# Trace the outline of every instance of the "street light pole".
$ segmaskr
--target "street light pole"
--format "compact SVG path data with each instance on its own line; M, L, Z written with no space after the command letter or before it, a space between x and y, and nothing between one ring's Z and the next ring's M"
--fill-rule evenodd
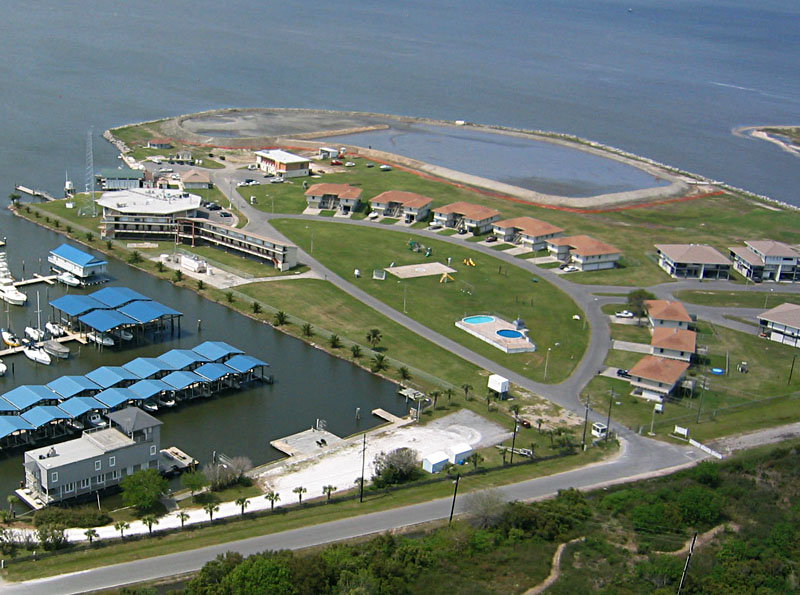
M586 447L586 437L588 422L589 402L589 398L587 395L587 399L585 405L585 418L582 439L582 451L585 451Z
M456 476L453 497L449 519L448 526L452 525L452 520L453 518L456 499L458 488L460 478L460 474Z
M360 484L360 493L359 500L363 503L364 482L365 464L366 440L366 434L363 435L362 458L362 470Z
M516 436L519 426L517 422L517 418L515 414L514 423L514 427L512 441L511 453L510 460L509 464L512 465L513 463L513 459L515 446L515 442Z
M549 355L551 351L551 347L548 347L546 355L546 359L544 373L544 381L546 381L547 377L548 368L549 360Z
M613 399L615 395L615 390L614 392L613 387L610 391L609 407L608 412L606 428L606 431L604 439L606 441L608 440L608 436L610 432L610 424Z

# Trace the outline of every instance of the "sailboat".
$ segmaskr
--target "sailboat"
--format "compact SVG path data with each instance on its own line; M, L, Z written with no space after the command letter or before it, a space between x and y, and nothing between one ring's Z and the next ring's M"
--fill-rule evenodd
M56 338L60 337L65 335L65 330L59 325L55 323L48 321L45 325L45 330L49 333L51 337Z
M67 359L71 352L69 348L56 340L47 340L42 345L42 349L48 354L54 357L62 359Z
M14 284L15 280L11 274L7 264L5 252L0 253L0 298L13 305L24 305L27 300L27 295L18 290Z
M41 348L30 342L25 344L23 350L23 354L29 359L37 363L45 365L50 365L52 361L50 355Z
M10 347L19 347L22 343L18 336L11 330L10 323L10 319L9 308L7 304L6 308L7 320L7 327L0 329L0 337L5 344Z
M37 316L37 327L26 326L24 330L24 335L29 338L32 342L37 343L43 340L45 336L45 331L41 327L41 314L39 297L39 293L37 290L37 308L36 312Z

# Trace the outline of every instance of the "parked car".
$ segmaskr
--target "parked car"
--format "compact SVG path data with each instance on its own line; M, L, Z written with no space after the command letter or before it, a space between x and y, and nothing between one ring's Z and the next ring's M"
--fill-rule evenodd
M628 369L619 369L615 372L617 376L623 378L631 378L631 376Z
M615 316L619 318L627 318L629 319L634 317L633 313L627 310L622 310L624 311L615 312Z
M497 236L490 236L485 240L487 244L488 243L493 243L497 241L498 240Z
M567 273L574 272L578 271L579 269L577 267L570 265L563 267L562 270Z
M207 209L210 211L217 211L221 210L221 206L217 203L212 203L208 204Z
M523 428L531 428L531 423L530 421L526 419L522 419L521 422L520 422Z
M277 177L273 177L270 181L270 183L283 183L284 181L284 179L282 177L278 176Z
M430 230L437 230L442 229L442 226L438 224L432 224L428 226L429 231Z
M236 185L237 189L239 187L245 187L249 185L248 183L243 181L244 182L238 182Z
M349 161L344 164L346 168L347 167L354 167L356 166L355 162Z
M374 167L374 163L367 163L366 166L367 168L371 168Z
M338 159L335 159L331 160L331 165L342 165L342 161Z
M223 218L232 218L232 214L228 212L222 211L224 212L220 212L219 216Z

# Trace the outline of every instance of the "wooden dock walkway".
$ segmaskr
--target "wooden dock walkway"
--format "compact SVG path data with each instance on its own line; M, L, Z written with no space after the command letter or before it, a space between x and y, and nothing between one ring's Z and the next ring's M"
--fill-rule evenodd
M35 273L32 278L14 282L13 285L17 288L43 282L49 285L55 285L58 275L42 275Z
M328 431L313 428L282 438L271 441L270 445L289 456L294 456L312 454L319 452L327 447L335 446L344 442L343 439Z
M89 342L85 336L75 333L67 333L66 335L53 339L54 340L60 343L65 343L73 340L85 345ZM24 344L18 347L7 347L4 349L0 350L0 357L17 354L22 352L24 348ZM37 345L42 345L43 341L36 344Z
M407 418L401 418L381 408L379 408L372 410L372 414L389 422L393 424L400 425L406 425L413 422L414 420Z
M15 190L33 197L42 198L48 201L53 201L58 200L47 192L29 188L22 185L15 185Z

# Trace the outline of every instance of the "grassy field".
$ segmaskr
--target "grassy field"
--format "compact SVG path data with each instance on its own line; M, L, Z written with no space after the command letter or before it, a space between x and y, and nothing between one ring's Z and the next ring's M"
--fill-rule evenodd
M581 311L572 300L553 286L545 282L532 283L530 273L487 256L477 255L466 247L455 246L425 239L426 245L434 250L430 262L451 260L451 266L457 270L454 282L440 284L438 276L422 277L400 281L390 275L384 282L371 280L371 271L394 263L398 266L426 262L424 254L411 251L408 246L409 237L401 232L294 220L277 220L275 226L306 250L310 250L312 232L314 239L314 256L336 272L395 309L403 311L426 326L507 367L536 380L543 380L545 347L553 347L549 360L548 382L559 382L568 377L580 360L586 347L590 330L571 318ZM467 315L480 313L496 314L509 321L521 316L527 323L532 340L543 349L531 353L507 354L453 326L456 321ZM464 258L472 258L479 266L471 267L462 265ZM361 279L354 279L352 271L357 268L363 272Z
M650 344L651 338L651 334L648 326L644 326L621 324L611 324L610 327L612 340L624 341L638 343Z
M737 291L691 291L687 290L675 292L675 298L688 303L718 307L735 307L768 309L784 303L800 304L800 293L782 293L778 285L777 291L759 292Z

